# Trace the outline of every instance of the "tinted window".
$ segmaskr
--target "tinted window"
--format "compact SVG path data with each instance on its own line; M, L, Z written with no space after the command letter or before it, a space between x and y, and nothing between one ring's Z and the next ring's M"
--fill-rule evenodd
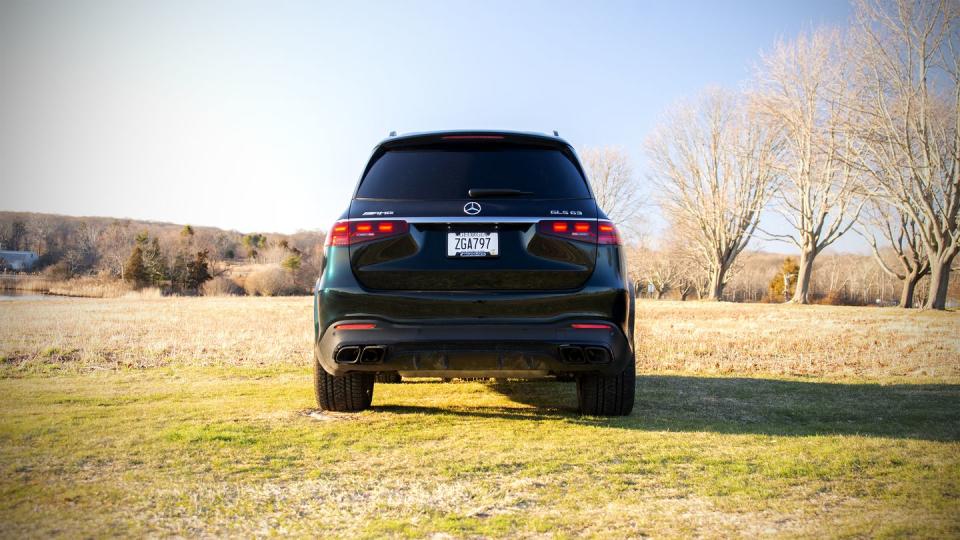
M562 149L498 145L448 145L392 149L375 156L359 186L357 198L402 199L467 199L469 189L512 189L527 193L510 198L563 199L589 198L585 180L569 154Z

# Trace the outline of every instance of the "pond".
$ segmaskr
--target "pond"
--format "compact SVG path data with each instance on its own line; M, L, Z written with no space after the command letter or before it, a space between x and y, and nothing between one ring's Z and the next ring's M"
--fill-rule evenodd
M32 291L6 290L0 290L0 302L10 300L37 300L42 299L51 298L54 296L44 295L44 294Z

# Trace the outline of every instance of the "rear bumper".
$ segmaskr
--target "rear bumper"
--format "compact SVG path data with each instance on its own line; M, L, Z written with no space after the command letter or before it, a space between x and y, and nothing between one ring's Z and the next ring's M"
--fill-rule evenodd
M627 338L620 329L606 321L575 321L579 323L594 323L607 325L600 329L574 329L570 321L546 324L403 324L374 320L349 319L349 324L374 323L376 328L359 330L338 329L336 323L327 327L317 345L317 357L323 368L332 375L342 375L353 372L395 371L426 376L468 374L475 376L539 376L558 373L618 373L633 361L632 348Z

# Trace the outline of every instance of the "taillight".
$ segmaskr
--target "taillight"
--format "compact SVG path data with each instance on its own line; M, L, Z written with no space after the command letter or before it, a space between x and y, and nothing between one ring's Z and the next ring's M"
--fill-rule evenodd
M406 233L409 228L405 220L357 221L342 220L335 223L326 238L325 246L345 246L375 240Z
M588 242L594 242L596 237L594 227L596 222L588 221L543 220L538 223L538 232L544 234Z
M554 220L541 220L538 225L538 233L581 241L607 245L619 245L619 240L617 232L612 222L606 221Z
M613 245L620 245L619 235L613 223L609 221L598 221L598 233L597 242L598 244Z

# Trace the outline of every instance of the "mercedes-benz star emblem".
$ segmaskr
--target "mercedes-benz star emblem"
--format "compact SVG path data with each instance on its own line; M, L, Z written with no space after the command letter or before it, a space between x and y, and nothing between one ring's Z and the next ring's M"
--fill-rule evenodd
M464 205L463 209L466 214L471 215L475 215L481 212L481 205L476 202L469 202Z

